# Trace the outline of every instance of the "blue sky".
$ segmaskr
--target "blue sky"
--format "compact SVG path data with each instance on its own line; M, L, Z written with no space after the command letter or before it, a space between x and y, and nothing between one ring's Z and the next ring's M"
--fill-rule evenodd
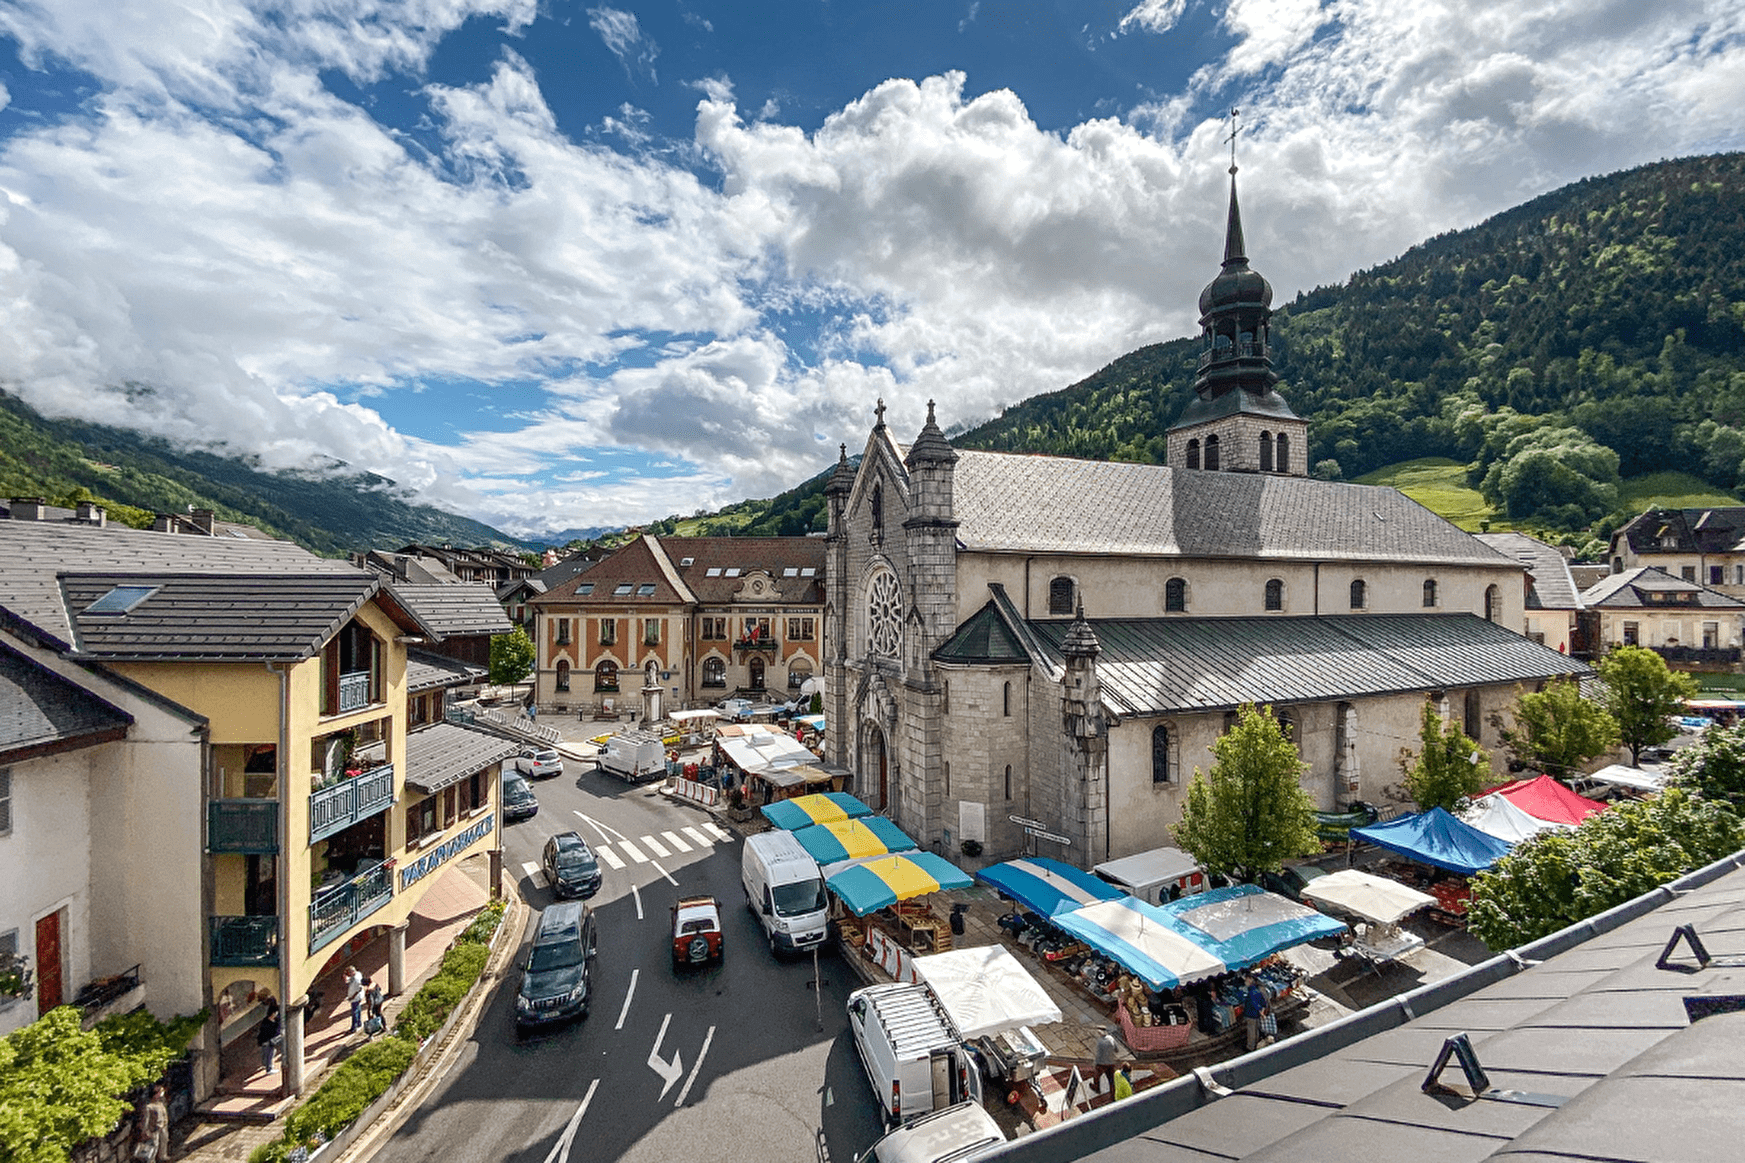
M831 463L837 441L862 444L878 396L905 435L937 398L943 424L972 424L1023 398L1073 382L1134 347L1191 332L1196 291L1216 270L1224 199L1226 109L1243 107L1242 184L1250 253L1284 299L1580 177L1679 154L1739 148L1745 93L1745 0L1524 0L1493 6L1442 0L1129 0L1083 3L562 2L519 0L0 0L0 380L47 413L81 415L297 465L327 456L395 478L420 498L520 533L639 521L779 492Z

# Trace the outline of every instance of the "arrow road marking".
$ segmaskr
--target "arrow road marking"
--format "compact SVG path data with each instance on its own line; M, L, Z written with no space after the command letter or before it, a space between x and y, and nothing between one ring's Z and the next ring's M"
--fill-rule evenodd
M679 852L684 853L691 851L691 846L674 832L670 831L663 831L661 835L665 842Z
M644 913L639 891L636 885L632 884L631 889L636 907L638 920L643 919Z
M635 991L639 973L639 969L633 969L628 991L614 1029L619 1031L623 1028Z
M652 862L655 869L671 884L676 888L679 884L674 877L669 873L657 862Z
M675 1107L684 1105L710 1046L715 1029L712 1025L707 1032L696 1060L684 1085L675 1103ZM677 1063L677 1053L673 1059Z
M591 1083L581 1103L569 1122L563 1134L545 1159L545 1163L567 1163L570 1149L578 1127L588 1108L600 1080L595 1078Z
M680 1054L676 1049L670 1061L661 1058L658 1052L670 1022L671 1014L667 1013L663 1018L656 1040L647 1061L648 1066L664 1079L664 1084L658 1099L663 1100L671 1087L684 1072Z

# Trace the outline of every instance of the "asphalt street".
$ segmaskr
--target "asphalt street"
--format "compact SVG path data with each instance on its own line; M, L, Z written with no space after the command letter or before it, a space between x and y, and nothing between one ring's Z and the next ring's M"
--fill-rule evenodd
M585 1161L756 1163L815 1160L851 1161L879 1137L878 1109L847 1032L845 998L858 982L833 952L819 958L816 990L812 958L778 963L745 905L739 881L740 839L713 829L706 813L668 802L648 785L634 787L566 761L565 775L535 782L539 815L505 828L505 867L517 876L523 897L537 910L554 899L537 866L547 837L575 829L600 853L605 883L593 900L601 931L591 1014L584 1019L518 1039L513 1018L519 967L507 972L449 1074L376 1155L378 1163L466 1160L511 1163L581 1163ZM722 903L726 953L722 966L674 972L668 939L669 909L678 896L712 892ZM520 936L523 964L531 925Z

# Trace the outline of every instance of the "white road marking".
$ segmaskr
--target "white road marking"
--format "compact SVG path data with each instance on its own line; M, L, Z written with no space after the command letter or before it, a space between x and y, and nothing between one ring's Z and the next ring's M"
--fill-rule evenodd
M731 834L721 828L716 824L712 822L708 822L704 824L704 828L719 840L725 841L732 839Z
M606 845L602 844L596 847L596 854L608 864L613 870L619 870L626 867L625 862L620 858Z
M709 847L715 842L693 827L687 826L683 828L684 833L694 841L698 847Z
M639 973L639 969L633 969L627 994L614 1030L621 1030L624 1025L635 991Z
M632 884L631 889L635 903L637 912L637 919L640 920L644 918L643 908L639 892L636 886Z
M684 853L692 850L690 845L672 831L663 831L660 836L679 853Z
M689 1075L675 1103L675 1107L683 1105L699 1072L709 1048L716 1028L712 1025L708 1030L700 1050ZM679 1061L676 1052L673 1061Z
M659 1049L670 1022L671 1014L667 1013L663 1018L656 1040L647 1061L647 1065L664 1079L664 1084L658 1099L663 1100L671 1087L684 1072L681 1058L679 1052L675 1051L670 1061L663 1059L659 1056Z
M531 861L521 863L521 867L525 875L529 877L533 877L541 872L540 865Z
M657 862L653 862L653 867L671 884L675 887L678 887L678 882Z
M570 1149L577 1129L589 1106L600 1079L595 1079L591 1083L580 1105L568 1124L563 1134L545 1159L545 1163L567 1163Z
M605 838L609 834L621 841L625 839L624 835L609 825L604 825L576 809L575 814L591 826Z
M622 851L637 863L646 863L649 859L630 840L619 840L619 846Z
M642 845L650 850L656 858L667 858L672 853L652 835L646 835L641 838Z

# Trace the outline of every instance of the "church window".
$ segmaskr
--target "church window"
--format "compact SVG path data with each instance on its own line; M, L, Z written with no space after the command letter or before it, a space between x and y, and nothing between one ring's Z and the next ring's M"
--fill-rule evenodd
M1152 735L1152 775L1154 784L1169 784L1175 782L1172 758L1172 735L1168 726L1161 725L1154 728Z
M882 485L875 484L872 492L870 505L871 521L875 538L883 537L883 529Z
M1476 688L1465 691L1463 701L1463 729L1465 734L1476 743L1482 743L1482 726L1480 693Z
M1165 588L1165 612L1185 612L1187 608L1187 586L1184 578L1177 577L1167 580Z
M1201 457L1200 444L1199 439L1192 439L1188 441L1186 454L1187 460L1186 467L1190 469L1199 469Z
M948 681L942 683L941 710L941 714L950 715L950 686Z
M1433 608L1437 606L1437 584L1435 579L1426 579L1423 584L1422 604L1424 608Z
M946 760L943 764L944 795L950 796L951 791L950 763Z
M1273 453L1273 441L1270 432L1262 431L1259 437L1259 458L1261 471L1272 471L1274 462Z
M1012 769L1011 765L1006 765L1004 771L1004 798L1008 800L1012 800Z
M1284 607L1284 588L1282 580L1277 578L1266 581L1264 595L1264 608L1269 611L1282 611Z
M869 647L872 653L889 658L897 658L901 639L902 617L902 603L900 587L894 575L887 570L881 570L874 577L868 591L867 615L868 619Z
M1350 595L1349 600L1350 608L1356 610L1365 608L1366 600L1366 583L1361 579L1355 579L1350 584Z
M1205 469L1215 471L1220 469L1219 446L1219 438L1215 434L1206 438L1204 449L1205 453Z
M1492 622L1499 622L1502 616L1500 590L1495 584L1486 588L1484 599L1484 615L1486 620Z
M1002 713L1003 717L1010 717L1011 713L1011 683L1006 681L1003 685L1002 696Z
M1056 577L1050 581L1048 606L1050 615L1069 615L1073 613L1074 603L1074 588L1073 579L1066 577Z
M1288 741L1295 742L1296 725L1294 717L1290 712L1281 711L1276 713L1276 719L1278 723L1283 737Z
M1276 438L1276 471L1287 474L1290 470L1290 452L1288 436L1281 432Z

